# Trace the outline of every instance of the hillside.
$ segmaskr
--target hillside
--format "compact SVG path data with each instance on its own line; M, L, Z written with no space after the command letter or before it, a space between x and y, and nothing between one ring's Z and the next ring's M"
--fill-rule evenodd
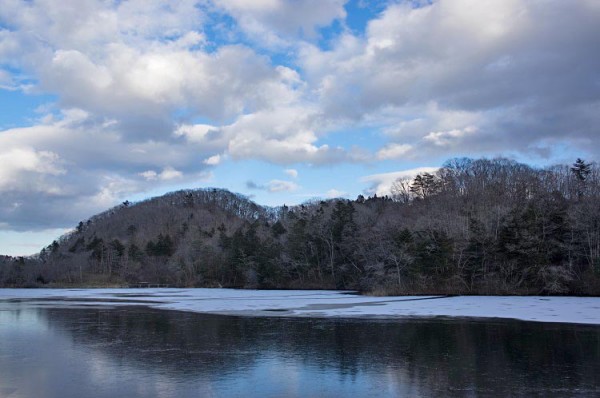
M220 286L266 288L339 288L371 291L379 294L418 293L502 294L600 294L600 170L596 164L579 161L573 165L539 169L504 159L452 159L434 175L425 173L412 180L395 182L393 196L316 201L293 207L265 208L240 195L217 189L184 190L136 203L127 202L82 222L70 233L54 242L33 258L0 257L0 285L5 286L121 286L139 282L159 283L177 286Z

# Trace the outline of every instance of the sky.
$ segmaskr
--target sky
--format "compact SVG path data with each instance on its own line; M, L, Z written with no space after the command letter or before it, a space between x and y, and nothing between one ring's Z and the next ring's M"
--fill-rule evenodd
M388 193L394 179L438 168L451 157L506 157L537 166L572 162L578 157L594 162L600 156L600 4L599 0L217 0L0 0L0 254L23 255L33 254L81 221L126 200L135 201L180 189L217 187L243 194L264 205L293 205L312 199Z

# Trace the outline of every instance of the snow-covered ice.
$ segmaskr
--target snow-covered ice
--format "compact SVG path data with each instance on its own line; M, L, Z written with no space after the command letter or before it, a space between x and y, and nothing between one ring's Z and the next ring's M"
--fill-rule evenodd
M600 325L600 297L550 297L530 296L526 297L470 296L443 297L437 296L414 296L372 297L338 291L307 291L212 289L146 289L0 289L0 309L3 303L19 301L35 305L53 306L108 305L112 306L129 305L145 305L149 307L202 313L257 316L368 318L433 317L437 316L517 319L529 321L592 324Z

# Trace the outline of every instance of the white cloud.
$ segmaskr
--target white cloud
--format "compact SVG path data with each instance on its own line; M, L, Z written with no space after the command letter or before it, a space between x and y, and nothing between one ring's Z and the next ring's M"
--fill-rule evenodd
M292 178L294 178L294 179L298 177L298 171L295 169L285 169L284 172L286 174Z
M272 180L267 183L267 190L270 192L288 192L297 190L299 187L297 184L291 181L277 180Z
M387 145L378 151L376 155L378 159L382 160L391 159L397 159L405 156L410 153L413 148L412 145L391 143Z
M153 170L147 170L138 174L143 177L148 181L155 181L157 180L166 181L183 178L183 173L173 168L174 167L167 166L159 173Z
M150 170L147 170L138 174L143 177L147 180L150 181L154 181L158 179L158 174L156 171Z
M72 225L78 221L115 204L129 196L174 181L186 182L205 177L204 166L197 164L197 155L208 154L198 147L184 142L156 141L143 139L139 141L127 141L117 125L100 120L86 112L71 110L53 118L42 117L46 122L31 127L11 129L0 132L0 197L0 218L13 228L41 228Z
M280 106L242 115L230 124L221 126L214 126L205 124L189 125L181 125L173 132L174 136L183 138L188 142L204 149L224 153L236 160L253 159L261 159L280 164L291 164L299 162L308 162L316 164L339 162L352 159L355 154L338 147L333 148L328 145L317 145L318 137L316 130L323 127L319 115L312 108L302 105L294 106Z
M123 198L129 195L134 194L140 191L142 184L137 180L117 175L104 175L101 179L101 184L98 190L88 197L89 202L88 206L92 206L99 209L105 209L115 205L115 203L119 203Z
M152 0L132 0L120 2L106 2L99 0L88 0L78 2L76 7L68 2L54 2L40 1L24 3L16 0L6 0L0 10L0 20L5 21L8 26L15 28L27 28L32 37L42 39L40 43L53 47L70 48L80 51L92 51L100 44L122 40L139 46L146 45L155 40L166 36L173 38L180 37L200 26L204 16L198 5L199 1L187 0L179 0L167 2Z
M115 119L130 130L129 134L152 135L169 134L172 129L172 113L180 108L187 108L196 115L220 121L233 119L243 113L269 106L274 103L285 103L296 97L295 88L301 84L297 71L281 66L272 66L267 58L244 46L238 45L223 45L209 51L203 47L206 40L202 27L204 16L198 1L181 0L173 2L151 1L108 2L89 0L75 7L63 2L38 2L26 3L10 1L0 9L0 27L4 22L11 30L0 30L0 66L8 59L25 73L36 76L36 90L44 90L57 94L63 107L75 107ZM11 84L7 77L2 77L3 85Z
M266 60L247 48L236 46L221 47L215 53L181 50L162 43L148 49L135 48L122 44L109 43L98 51L102 54L93 56L74 50L56 50L51 59L42 61L38 67L43 88L59 93L65 103L98 113L134 122L144 118L159 121L168 120L172 111L181 107L187 107L204 116L219 120L231 118L246 110L256 109L276 101L285 101L293 97L293 89L289 88L282 75L267 64Z
M204 164L212 166L216 166L216 165L220 164L221 160L222 160L220 155L218 154L206 158L203 162Z
M265 184L258 184L253 181L247 181L246 188L252 190L261 190L266 191L271 193L286 192L290 192L298 190L300 188L299 185L294 182L290 181L280 180L274 179Z
M54 191L51 185L42 180L46 176L57 176L66 173L66 170L62 164L59 156L53 152L47 151L36 151L35 149L26 147L14 147L4 151L0 150L0 163L2 166L0 169L0 191L9 190L15 190L21 188L25 184L29 184L32 182L26 180L28 176L35 179L42 184L36 187L35 184L30 184L32 189L38 188L47 191Z
M299 56L309 85L318 88L323 111L326 115L355 121L378 120L385 130L399 125L396 143L431 144L431 140L423 140L429 133L462 130L470 126L484 132L461 142L461 149L468 151L495 151L518 150L526 152L531 145L550 136L593 139L600 117L582 113L581 105L596 110L600 108L597 86L588 83L600 80L600 56L592 49L598 46L600 9L585 0L577 0L567 3L555 0L545 2L513 0L440 0L414 8L412 2L392 2L379 17L369 22L364 38L347 33L342 34L332 48L325 51L314 45L304 45ZM442 138L443 145L417 152L429 157L433 150L451 157L449 141ZM459 117L454 121L444 118L444 114ZM398 115L395 121L388 117L394 113ZM433 102L437 109L427 110ZM553 115L551 122L546 115Z
M203 124L196 124L194 125L181 125L174 131L174 135L184 137L190 142L204 144L211 139L211 135L218 134L219 128L215 126Z
M24 95L46 93L58 98L31 126L0 131L0 221L16 228L31 228L40 219L43 227L69 224L75 219L102 209L99 205L174 182L195 181L227 156L235 160L257 159L280 165L370 162L408 157L415 161L465 154L540 153L557 142L586 153L600 154L596 141L600 119L600 56L598 52L600 32L600 8L594 0L485 0L390 1L367 25L366 31L356 35L345 27L345 1L279 0L205 2L192 0L162 1L115 1L89 0L77 2L4 0L0 12L0 86ZM398 173L364 177L373 191L385 192ZM388 140L376 153L370 153L363 129ZM273 180L261 188L281 192L294 189L293 182ZM324 41L318 30L337 21L343 29L329 29ZM289 168L290 180L298 177Z
M223 132L228 138L228 153L235 159L261 158L279 164L290 164L299 162L322 163L328 163L343 160L347 155L342 148L332 148L327 145L316 145L318 138L314 128L318 126L318 116L312 108L301 107L283 107L272 110L259 112L242 116L232 124L223 128Z
M346 14L344 6L347 0L316 1L312 0L259 0L255 1L233 0L215 0L215 5L220 7L235 18L242 31L250 38L270 47L280 47L292 44L294 39L299 38L310 39L316 37L316 28L330 25L334 20L345 18Z
M347 196L348 194L347 192L338 190L336 189L331 189L327 191L325 195L326 197L331 199L336 198L342 198Z
M183 174L181 171L177 170L172 167L168 166L169 167L164 168L162 172L159 174L159 178L164 181L165 181L182 178Z
M461 141L465 137L473 134L477 132L477 128L470 126L463 129L456 129L448 131L431 132L424 137L423 139L437 146L448 146L456 143Z

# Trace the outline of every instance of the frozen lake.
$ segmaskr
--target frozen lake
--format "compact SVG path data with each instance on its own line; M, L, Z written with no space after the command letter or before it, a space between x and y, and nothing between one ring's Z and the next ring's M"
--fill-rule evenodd
M337 291L277 291L221 289L148 289L0 289L0 302L24 301L52 306L103 305L107 306L142 305L154 308L186 311L198 313L249 316L269 316L335 318L373 318L390 319L410 317L463 317L515 319L528 321L589 324L600 325L600 298L574 297L516 297L472 296L445 297L433 296L371 297Z
M115 293L104 296L101 306L82 296L95 294L78 293L78 301L66 301L59 294L49 301L20 299L0 302L0 398L81 398L146 397L169 398L208 397L447 397L503 396L520 397L571 396L600 397L600 326L591 325L471 318L348 319L312 308L296 313L299 317L228 316L158 309L112 301ZM263 294L282 295L280 300L265 299L268 305L226 292L228 298L220 301L225 306L238 301L238 311L267 311L279 301L303 308L316 302L305 303L298 297L290 298L284 292ZM203 308L201 298L180 301L198 310ZM222 311L218 300L206 300L215 312ZM346 298L341 296L338 310L348 310ZM331 306L334 295L329 295L320 304ZM308 318L312 310L328 318ZM171 302L151 304L160 307L176 305Z

